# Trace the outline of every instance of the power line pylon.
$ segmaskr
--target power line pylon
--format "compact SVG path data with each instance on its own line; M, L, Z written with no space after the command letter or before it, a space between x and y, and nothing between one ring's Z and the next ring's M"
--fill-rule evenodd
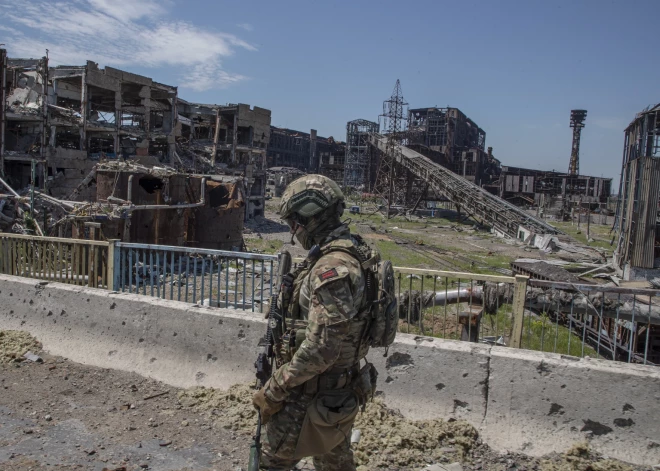
M383 113L380 117L383 121L382 128L387 136L387 153L381 153L374 187L372 192L387 201L387 215L389 219L391 207L396 204L405 205L406 201L408 177L407 171L396 163L397 156L400 151L399 145L406 144L405 133L407 129L407 104L403 98L400 81L397 80L391 97L383 102Z

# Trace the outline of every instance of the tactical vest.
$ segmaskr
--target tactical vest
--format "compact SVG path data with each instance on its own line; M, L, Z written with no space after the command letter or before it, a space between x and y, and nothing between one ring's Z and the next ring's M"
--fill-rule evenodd
M361 286L355 287L354 292L358 304L354 306L357 313L350 321L351 325L349 333L345 337L340 349L340 355L332 368L342 368L352 366L367 355L369 348L367 333L371 315L369 307L370 300L373 296L369 291L367 276L364 269L368 266L371 255L371 250L365 242L357 235L351 235L350 238L341 238L333 240L321 247L315 246L303 262L285 277L284 285L289 285L288 290L283 290L280 299L280 303L285 313L285 331L281 337L281 347L277 349L279 353L278 363L283 364L290 360L305 339L305 333L312 294L311 289L310 274L316 263L322 256L338 251L346 253L355 258L362 268L361 273Z

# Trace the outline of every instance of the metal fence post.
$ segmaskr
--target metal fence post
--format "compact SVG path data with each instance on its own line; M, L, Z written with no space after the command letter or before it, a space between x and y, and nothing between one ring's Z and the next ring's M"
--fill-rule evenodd
M527 284L529 277L521 275L515 275L514 290L512 309L513 318L512 333L510 343L510 347L517 348L521 348L523 330L524 316L524 306Z
M108 240L108 251L107 274L108 291L118 291L120 284L120 255L121 251L118 245L120 241L119 239Z

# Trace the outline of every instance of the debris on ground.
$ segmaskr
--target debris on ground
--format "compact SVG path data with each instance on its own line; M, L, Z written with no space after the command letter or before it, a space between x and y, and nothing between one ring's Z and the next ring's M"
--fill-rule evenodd
M230 430L244 432L251 432L256 425L257 415L252 402L252 397L255 391L251 386L243 384L236 384L225 390L201 387L180 391L177 396L181 406L210 412L215 418L215 425Z
M440 419L415 421L404 418L399 412L386 407L382 400L377 398L367 406L365 412L358 414L354 427L362 431L362 437L355 450L355 461L361 471L381 469L417 469L427 464L445 460L450 456L463 461L477 441L478 433L474 427L465 421L445 421Z
M459 458L465 457L477 438L477 430L466 422L459 421L447 422L439 420L414 421L406 419L398 412L387 408L381 400L377 399L366 407L365 412L359 414L354 427L362 431L362 438L355 449L355 459L361 470L384 469L407 469L436 461L449 453L453 453ZM216 424L233 431L251 433L256 425L256 411L252 404L253 389L248 385L240 384L233 386L226 391L200 387L182 391L177 395L182 406L210 412Z
M603 457L592 452L587 443L578 443L572 447L565 453L557 456L554 460L548 460L546 459L540 460L540 471L633 471L632 467L621 462Z
M41 344L33 337L28 333L23 331L7 330L0 330L0 363L19 362L25 360L24 355L29 352L41 349Z
M199 469L230 471L246 467L250 441L257 419L251 400L254 390L248 385L236 385L225 391L208 388L196 388L182 391L136 374L79 364L42 353L44 363L22 362L19 368L0 363L0 428L9 440L0 444L0 469L10 471L36 470L67 471L74 469L134 469L147 462L156 469L191 469L182 465L193 459ZM354 447L359 471L406 471L431 470L435 464L452 470L459 461L464 471L650 471L651 466L633 466L603 457L581 444L565 453L535 458L522 454L497 452L481 441L475 429L468 423L454 420L412 421L391 410L378 397L357 418L355 428L360 430L360 440ZM296 469L313 470L310 460L304 460ZM37 447L27 446L36 437L43 437L43 444Z

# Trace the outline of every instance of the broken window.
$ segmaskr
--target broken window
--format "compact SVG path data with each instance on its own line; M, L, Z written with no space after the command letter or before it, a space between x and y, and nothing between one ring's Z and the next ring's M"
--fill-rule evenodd
M239 126L237 132L237 145L244 145L251 146L252 144L253 130L253 126L245 127Z
M151 176L145 176L140 178L138 182L139 184L147 193L152 194L156 191L160 190L164 187L164 183L162 179Z
M218 185L209 192L209 203L211 207L216 208L221 206L225 206L229 204L231 198L231 194L224 185Z

